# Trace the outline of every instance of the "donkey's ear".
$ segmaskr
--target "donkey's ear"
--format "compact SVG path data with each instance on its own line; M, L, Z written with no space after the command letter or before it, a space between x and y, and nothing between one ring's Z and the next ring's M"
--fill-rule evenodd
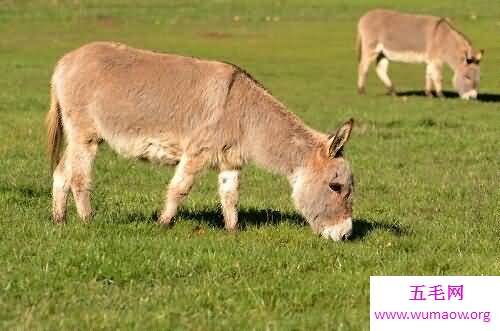
M484 49L480 49L482 50L479 50L475 56L475 58L478 62L481 61L482 58L484 54Z
M329 158L333 158L341 156L342 149L345 144L348 140L350 136L354 122L352 118L337 129L335 133L329 137L328 146L328 150L327 150Z

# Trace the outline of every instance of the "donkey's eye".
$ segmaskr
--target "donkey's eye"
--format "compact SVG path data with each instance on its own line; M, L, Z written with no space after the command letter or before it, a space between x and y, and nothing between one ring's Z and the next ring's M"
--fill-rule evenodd
M329 186L331 190L337 193L340 193L342 189L342 185L338 183L330 183Z

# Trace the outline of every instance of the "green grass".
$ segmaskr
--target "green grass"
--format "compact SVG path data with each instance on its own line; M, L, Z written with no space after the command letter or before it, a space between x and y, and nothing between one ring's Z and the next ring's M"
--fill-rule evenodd
M500 275L500 115L498 103L427 99L417 96L393 98L380 95L385 91L371 70L367 97L358 97L355 92L356 64L354 50L356 17L376 4L369 1L296 1L158 1L96 1L4 1L0 1L0 242L0 329L71 330L75 329L254 330L368 330L369 320L369 275ZM351 116L357 121L346 155L351 160L356 179L354 241L335 243L316 238L293 209L287 180L250 166L242 173L241 212L243 230L234 236L223 231L214 173L207 172L199 181L181 211L177 224L168 232L154 225L172 169L123 159L104 147L99 150L92 201L97 216L89 226L80 223L71 204L67 226L53 226L49 220L51 182L44 150L45 143L43 119L48 106L48 84L54 63L63 53L91 40L118 40L134 46L233 62L247 69L309 125L327 132ZM500 55L498 40L500 6L490 1L405 1L393 5L387 0L376 5L450 16L478 47L485 48L481 91L498 102ZM396 64L390 66L393 79L401 91L422 90L424 66ZM446 88L450 89L450 73L446 75Z

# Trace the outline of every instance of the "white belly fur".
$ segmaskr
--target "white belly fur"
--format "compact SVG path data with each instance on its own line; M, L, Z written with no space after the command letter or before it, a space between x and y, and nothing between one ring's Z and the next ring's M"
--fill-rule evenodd
M410 63L423 63L427 61L425 53L421 53L409 51L403 51L405 52L397 51L392 51L388 49L382 44L378 44L375 50L379 53L383 53L390 61Z
M143 159L148 161L165 165L174 165L178 163L182 154L180 144L172 139L148 137L111 135L113 136L104 137L104 139L117 153L126 157Z

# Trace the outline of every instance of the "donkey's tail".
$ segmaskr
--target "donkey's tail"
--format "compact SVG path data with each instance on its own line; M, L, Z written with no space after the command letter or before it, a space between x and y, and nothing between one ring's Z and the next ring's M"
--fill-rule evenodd
M52 172L59 162L60 158L61 147L63 140L63 128L61 118L61 112L59 103L55 93L55 89L53 85L51 85L51 105L46 117L47 135L47 151L50 162Z
M358 30L356 38L356 49L357 53L358 63L361 61L362 55L361 39L361 35L359 29Z

